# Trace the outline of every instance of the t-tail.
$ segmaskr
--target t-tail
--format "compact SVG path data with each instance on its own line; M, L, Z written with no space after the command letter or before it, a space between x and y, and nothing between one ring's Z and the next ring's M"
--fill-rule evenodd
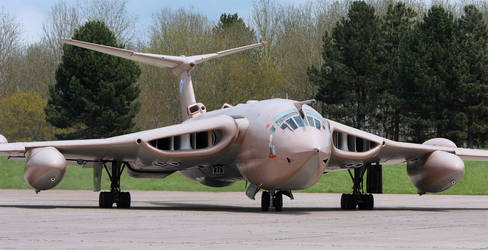
M130 60L149 64L161 67L168 67L172 69L175 75L177 75L179 79L179 86L180 100L183 120L185 120L200 112L205 107L200 103L196 102L191 76L191 72L197 64L204 62L211 59L228 55L256 47L263 46L266 42L261 42L249 45L208 54L188 56L172 56L147 53L142 53L129 50L91 43L87 42L68 39L63 39L63 43L96 51L107 54L124 58Z

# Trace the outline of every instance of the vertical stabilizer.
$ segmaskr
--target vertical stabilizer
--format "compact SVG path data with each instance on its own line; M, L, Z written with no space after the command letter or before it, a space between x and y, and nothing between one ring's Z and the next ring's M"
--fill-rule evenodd
M189 109L192 105L196 104L196 101L193 86L191 77L190 70L182 71L179 75L179 88L180 102L183 120L185 120L189 118L191 113Z

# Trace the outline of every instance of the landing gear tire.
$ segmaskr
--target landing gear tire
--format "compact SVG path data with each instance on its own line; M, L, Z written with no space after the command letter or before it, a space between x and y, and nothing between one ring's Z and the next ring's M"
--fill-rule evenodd
M361 200L362 201L358 202L358 208L361 210L372 210L374 207L374 198L372 194L363 194L360 196Z
M270 206L270 196L269 192L265 191L262 192L261 201L261 210L264 211L268 211Z
M104 167L108 175L111 182L111 192L100 192L99 199L99 204L100 208L111 208L115 202L118 208L130 208L131 198L129 192L121 192L120 187L120 178L123 171L125 167L128 163L119 162L114 160L111 165L111 172L105 164L107 162L103 162Z
M352 210L356 208L357 204L357 202L354 196L355 195L349 194L342 194L341 199L341 209L348 210Z
M361 210L370 210L374 209L374 198L372 194L365 194L363 188L363 178L367 168L367 167L371 165L367 165L360 168L354 169L354 176L349 169L348 172L353 182L353 194L342 194L341 199L341 209L348 210L356 209L356 207ZM379 190L377 187L375 190Z
M113 196L111 192L100 192L99 197L99 207L102 208L112 208L113 202L114 204L113 197Z
M129 192L120 192L119 197L119 201L117 203L117 207L120 208L130 208L131 199L130 194Z
M283 205L283 196L281 192L276 192L274 196L273 197L273 206L275 207L275 211L280 212L278 211L282 211Z

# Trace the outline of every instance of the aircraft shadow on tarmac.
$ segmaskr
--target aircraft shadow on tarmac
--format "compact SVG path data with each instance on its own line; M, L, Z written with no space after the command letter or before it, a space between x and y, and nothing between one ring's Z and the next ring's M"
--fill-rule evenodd
M251 213L269 213L292 214L306 214L316 212L336 212L341 211L345 213L357 212L392 211L444 212L455 211L488 211L488 208L450 207L378 207L373 210L342 210L337 207L286 207L280 212L275 212L272 207L268 212L264 212L258 207L231 206L227 205L202 204L196 203L164 202L148 202L152 206L134 206L129 209L132 210L143 210L166 211L195 211L218 212ZM46 205L32 204L28 205L10 204L0 204L0 208L12 208L35 209L54 209L58 208L67 209L100 209L96 206L59 205ZM114 206L113 210L125 210L123 209L119 209Z

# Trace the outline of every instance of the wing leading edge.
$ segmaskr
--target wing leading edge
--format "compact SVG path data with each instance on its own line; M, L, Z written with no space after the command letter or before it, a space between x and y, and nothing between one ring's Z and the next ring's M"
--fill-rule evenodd
M459 148L451 146L439 145L420 144L400 142L394 141L332 121L328 119L331 129L332 136L335 137L332 149L331 165L340 167L349 166L354 167L356 163L360 164L364 163L379 162L383 165L403 164L410 160L418 158L435 151L444 151L458 156L463 160L484 161L488 161L488 151L475 149ZM348 145L347 143L352 141L355 143L358 141L366 142L369 147L364 150L357 151L355 146Z
M163 160L168 159L178 159L183 163L187 158L193 163L199 158L218 157L218 154L226 149L234 142L238 141L239 136L245 133L248 125L247 118L235 120L231 117L223 115L215 117L191 121L180 124L114 137L103 139L73 140L59 141L29 142L5 143L0 145L0 155L5 155L24 159L26 154L30 149L50 147L55 148L65 156L67 160L76 161L105 160L112 160L131 161L140 160L141 150L145 152L143 155L152 154L147 160L152 161L151 157ZM200 149L193 149L190 141L187 143L188 147L177 150L172 149L164 150L151 145L151 141L156 141L160 139L178 137L191 139L191 134L200 133L206 131L221 131L219 143Z

